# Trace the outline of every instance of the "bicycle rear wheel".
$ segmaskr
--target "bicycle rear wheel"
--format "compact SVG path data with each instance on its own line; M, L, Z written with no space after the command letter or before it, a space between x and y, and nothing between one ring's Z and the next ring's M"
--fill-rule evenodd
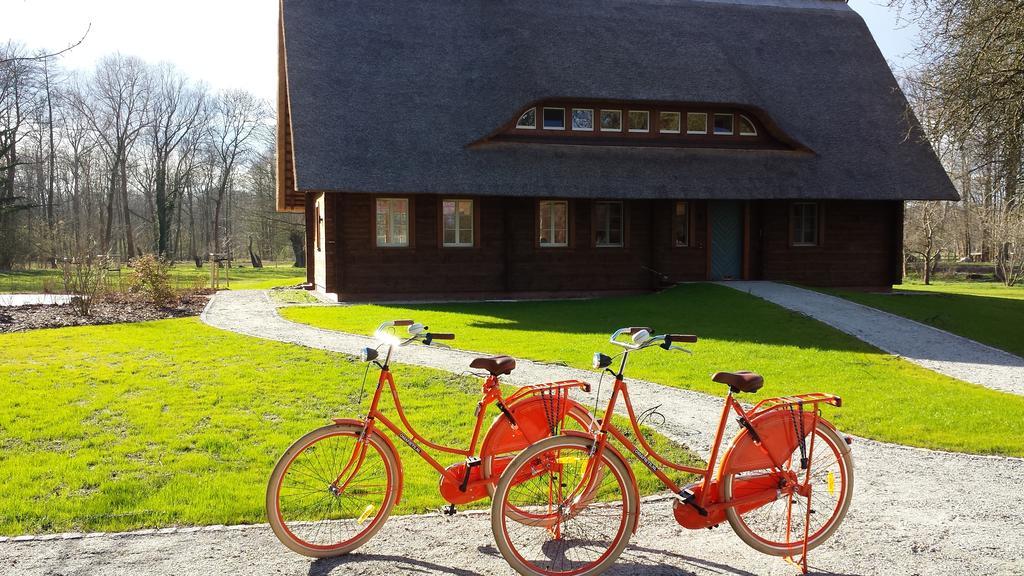
M592 438L562 435L542 440L519 454L501 476L492 503L492 529L498 549L512 568L524 575L589 576L599 574L613 565L627 544L638 519L638 494L627 465L617 453L609 448L603 451L594 486L589 492L584 489Z
M387 441L375 433L368 436L364 445L358 442L362 427L355 424L339 424L314 430L294 443L279 460L270 478L266 498L268 520L275 534L284 545L297 553L313 557L331 557L351 552L373 537L383 525L396 501L400 475L399 461Z
M849 445L829 426L819 423L813 433L814 448L810 463L810 480L805 482L807 470L800 468L800 450L795 450L784 464L782 473L768 469L756 470L727 475L723 478L722 487L725 502L733 501L742 488L743 481L755 479L758 483L796 480L795 492L784 491L779 498L763 506L742 513L732 506L725 511L730 524L738 536L751 547L766 554L778 556L796 556L802 552L806 533L807 550L817 547L831 536L843 520L851 502L853 486L853 464ZM812 435L808 434L806 445L810 447Z

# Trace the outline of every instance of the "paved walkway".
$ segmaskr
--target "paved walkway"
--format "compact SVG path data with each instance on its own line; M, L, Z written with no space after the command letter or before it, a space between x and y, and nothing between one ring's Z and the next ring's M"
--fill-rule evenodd
M0 307L20 306L29 305L62 305L70 303L72 297L70 295L56 294L20 294L0 293Z
M792 286L770 282L733 281L719 283L806 315L854 336L882 350L899 356L931 370L968 382L1011 393L1024 395L1024 358L909 319L833 296Z
M1024 573L1024 539L1018 538L1024 499L1024 459L944 453L856 439L854 446L856 473L854 502L838 534L811 555L815 574L838 576L869 575L1018 575ZM494 548L486 513L462 513L451 518L429 515L392 517L379 535L358 552L341 559L314 561L294 555L277 543L267 526L173 530L126 535L54 536L21 542L0 542L0 574L143 575L147 576L287 574L294 575L354 574L388 576L403 574L511 574ZM763 556L744 545L726 525L711 531L686 531L674 523L667 500L644 505L640 528L612 574L693 575L793 575L793 569L778 558ZM202 316L205 323L256 337L351 353L370 342L369 338L326 331L283 320L263 291L219 292ZM639 410L658 404L666 422L659 431L706 454L721 398L630 380L631 393ZM399 351L396 361L462 372L473 353L412 345ZM581 377L595 383L597 374L522 360L513 375L516 383Z

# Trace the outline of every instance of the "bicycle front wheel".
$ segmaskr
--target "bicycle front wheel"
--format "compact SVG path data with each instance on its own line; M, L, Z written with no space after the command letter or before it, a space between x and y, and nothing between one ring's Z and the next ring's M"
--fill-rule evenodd
M296 441L279 460L270 478L266 498L268 520L275 534L284 545L302 555L321 558L342 555L354 550L373 537L384 524L396 501L400 475L399 462L389 444L378 433L368 435L365 442L358 441L363 428L356 424L336 424L315 430Z
M587 478L585 473L594 439L586 437L562 435L542 440L519 454L502 473L492 503L492 529L498 549L512 568L524 575L589 576L599 574L613 565L627 544L637 522L639 499L626 462L611 448L603 450L600 462L595 463L596 475L590 490L586 488Z
M784 490L778 499L762 506L742 513L731 507L726 512L730 524L738 536L751 547L766 554L778 556L795 556L801 553L806 539L808 551L818 546L833 534L843 520L851 502L853 490L853 464L849 445L829 426L819 423L813 433L814 450L809 463L809 476L806 469L800 468L800 451L794 451L783 465L782 471L764 469L726 475L723 480L724 501L729 502L741 492L744 479L760 483L765 480L790 486L790 490ZM812 435L808 434L806 445L811 446Z

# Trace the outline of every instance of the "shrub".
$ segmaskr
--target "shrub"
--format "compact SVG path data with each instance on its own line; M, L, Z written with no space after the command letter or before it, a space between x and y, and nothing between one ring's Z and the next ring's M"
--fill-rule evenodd
M105 288L107 271L109 266L109 258L105 256L95 256L82 255L63 260L62 267L64 291L72 296L71 305L74 310L81 315L88 316L91 311L91 304L95 299Z
M172 302L175 298L175 294L171 284L170 271L170 265L164 260L154 255L150 254L132 259L129 263L130 269L128 280L129 293L141 295L156 305L165 306Z

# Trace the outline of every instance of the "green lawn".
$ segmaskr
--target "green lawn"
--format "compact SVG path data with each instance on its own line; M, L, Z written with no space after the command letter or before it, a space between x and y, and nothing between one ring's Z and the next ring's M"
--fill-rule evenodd
M606 340L614 328L630 325L650 325L661 331L694 333L702 337L692 356L652 349L632 357L627 376L722 395L726 387L710 381L709 376L717 370L753 369L765 375L767 385L757 395L744 395L745 401L800 392L821 391L842 395L845 406L825 412L842 430L867 437L916 446L980 453L1024 456L1024 437L1019 433L1024 419L1024 397L997 392L942 376L882 352L854 338L818 322L734 290L711 284L689 284L651 295L569 301L431 304L398 306L292 307L281 310L286 318L331 329L366 334L383 320L408 317L428 324L435 330L456 332L458 348L505 354L587 368L593 351L616 351Z
M265 263L264 268L238 267L220 271L220 287L235 289L268 289L280 286L288 286L305 282L305 268L295 268L289 263ZM30 270L0 271L0 293L46 293L63 292L62 271L53 269L28 269ZM208 287L210 283L210 270L208 266L198 270L191 262L179 262L171 268L171 277L173 285L178 288ZM115 288L125 282L130 269L122 266L120 271L108 271L108 280Z
M1024 357L1024 286L1007 287L1001 283L961 281L935 281L930 285L907 282L889 294L842 291L829 292L856 302L877 308L949 331Z
M0 452L0 535L68 531L109 531L173 525L235 524L265 521L263 503L266 482L275 460L295 438L336 416L351 417L361 413L357 403L364 367L347 356L246 337L210 328L193 318L134 324L54 329L0 335ZM477 380L432 370L397 366L395 372L410 419L429 439L460 446L467 445L478 388ZM399 443L407 482L398 514L440 508L436 472ZM654 483L641 475L646 492L655 489ZM667 452L683 457L686 452L673 445ZM443 463L459 460L445 455Z

